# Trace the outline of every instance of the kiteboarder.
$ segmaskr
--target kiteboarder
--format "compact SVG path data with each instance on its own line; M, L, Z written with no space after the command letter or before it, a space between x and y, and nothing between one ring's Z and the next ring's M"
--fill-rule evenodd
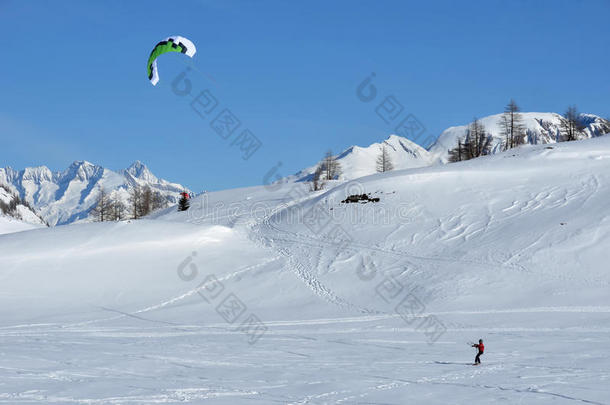
M484 352L485 347L482 339L479 339L479 343L477 344L471 344L471 346L477 348L478 350L478 352L475 358L474 364L472 365L477 365L481 364L480 357Z

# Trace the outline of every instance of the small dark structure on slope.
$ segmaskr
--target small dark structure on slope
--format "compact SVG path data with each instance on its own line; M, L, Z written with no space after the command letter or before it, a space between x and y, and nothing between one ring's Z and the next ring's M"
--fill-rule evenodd
M356 194L348 196L345 200L340 201L343 203L357 203L378 202L381 200L377 197L375 197L371 198L369 195L365 194Z

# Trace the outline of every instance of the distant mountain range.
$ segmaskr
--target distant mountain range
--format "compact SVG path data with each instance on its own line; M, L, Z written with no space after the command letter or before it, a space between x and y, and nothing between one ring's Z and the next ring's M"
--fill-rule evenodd
M394 166L394 170L423 167L447 162L448 150L454 148L457 143L457 139L465 137L468 127L468 123L466 125L451 127L442 132L437 140L430 149L426 150L410 140L396 135L391 135L381 143L374 143L366 147L352 146L336 156L342 168L341 180L350 180L376 173L376 161L384 145ZM554 113L544 113L531 112L520 113L526 134L526 143L533 144L556 143L560 136L561 115ZM582 139L595 137L610 133L610 121L591 114L580 114L580 121L584 128ZM486 131L492 138L492 153L501 153L504 140L501 134L500 125L502 114L496 114L479 119L484 126ZM317 165L305 169L290 177L299 181L307 181L311 179Z
M107 193L113 193L115 197L127 203L130 190L137 186L149 186L153 191L157 191L166 198L169 203L176 203L180 192L188 189L181 185L157 178L143 163L137 161L127 168L116 172L98 165L85 161L76 161L65 170L60 172L53 172L45 166L31 167L19 171L9 168L0 169L0 184L5 184L23 200L27 202L49 225L60 225L88 219L97 201L100 187L104 188Z
M91 219L91 212L97 201L100 187L127 203L130 190L137 186L147 186L160 193L172 204L177 202L180 192L188 189L181 185L157 178L143 163L137 161L125 170L113 171L85 161L76 161L63 172L53 172L44 166L28 168L18 171L8 168L0 169L0 185L4 184L35 210L34 217L24 214L28 222L37 222L36 215L52 226ZM350 180L376 173L376 160L384 146L396 170L423 167L447 162L448 150L456 145L457 139L465 136L468 125L449 127L443 131L433 146L428 151L407 138L391 135L385 140L365 147L351 146L336 156L341 166L340 180ZM526 132L526 142L530 144L556 143L560 135L561 114L528 112L530 113L521 113L522 123ZM591 114L580 114L580 121L584 128L583 138L591 138L610 133L610 121ZM492 139L492 153L500 153L504 139L501 135L500 124L502 113L479 119ZM317 164L281 180L285 182L311 180Z

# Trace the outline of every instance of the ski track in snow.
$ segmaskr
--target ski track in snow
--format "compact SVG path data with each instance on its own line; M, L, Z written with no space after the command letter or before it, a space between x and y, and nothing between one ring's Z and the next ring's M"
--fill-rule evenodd
M610 373L591 370L585 362L582 367L521 364L508 357L499 361L490 353L481 367L474 368L467 362L423 360L431 355L425 342L409 341L418 336L413 334L403 335L407 340L387 345L366 346L368 342L353 338L353 332L345 339L326 338L301 345L299 354L286 348L295 346L292 339L282 343L276 340L269 341L253 351L234 356L230 352L214 354L198 344L196 350L208 355L150 355L146 347L134 347L125 353L114 353L110 345L100 356L113 356L102 364L127 355L129 364L156 364L156 369L167 370L172 377L163 382L144 368L134 372L116 367L88 367L88 373L77 372L69 362L62 362L63 368L53 367L53 372L32 368L17 367L10 369L0 366L0 374L6 380L45 381L47 387L51 380L56 384L68 383L94 387L99 378L113 376L114 389L131 387L133 393L129 395L75 396L67 394L50 394L43 388L0 393L0 403L31 404L37 403L112 404L173 403L265 403L306 404L381 403L404 403L397 398L408 398L429 392L431 386L437 392L470 397L469 390L482 391L473 402L482 404L504 391L508 396L510 403L546 403L552 398L559 403L574 401L591 404L602 404L606 402L568 391L564 381L590 381L591 386L600 383L599 378L610 378ZM289 378L312 393L303 395L291 390L283 375L265 377L263 370L268 367L277 367L295 375ZM54 346L67 344L65 335L58 341L52 333L43 333L41 344ZM439 346L432 357L445 355L451 357L455 344ZM331 381L316 379L316 374L330 368L338 375L331 374ZM381 343L386 342L390 332L374 332L362 328L359 333L379 335ZM225 338L218 340L208 336L204 341L215 346L224 344ZM171 386L175 376L184 381L179 389ZM316 332L304 323L299 326L302 333ZM415 345L408 353L395 344ZM270 349L274 354L273 358L260 362ZM331 360L326 355L337 351L342 355ZM419 374L419 378L404 377L399 374ZM278 329L274 336L290 336ZM535 337L534 333L521 336L525 340ZM371 347L377 348L377 352L371 356ZM337 387L328 389L333 380ZM333 320L329 319L325 324L331 326ZM526 381L536 379L535 385ZM536 370L547 370L545 375ZM77 334L68 339L75 341Z
M120 319L124 317L136 317L141 314L164 308L181 301L196 294L205 288L210 282L206 284L201 284L196 288L190 290L180 295L163 301L157 304L127 313L108 308L102 308L102 309L121 313L121 315L114 317L104 318L65 325L62 327L74 327ZM240 276L245 273L255 270L279 259L279 257L274 257L260 263L242 268L225 276L217 277L216 280L221 281L226 281ZM137 318L153 322L158 322L139 317Z

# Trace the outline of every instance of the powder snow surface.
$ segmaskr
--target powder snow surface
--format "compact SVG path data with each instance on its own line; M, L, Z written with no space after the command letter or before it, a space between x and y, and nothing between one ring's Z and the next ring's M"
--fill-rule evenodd
M189 212L163 211L147 220L113 223L80 224L0 235L0 403L119 404L189 403L230 404L487 404L610 403L610 307L608 257L610 249L610 136L585 141L525 147L463 163L393 171L347 182L330 182L327 190L311 193L305 183L239 189L204 194L192 200ZM364 192L380 198L380 203L341 204L347 193ZM473 367L474 350L466 344L481 337L487 346L481 366ZM259 319L267 330L261 335L241 326L245 320Z

